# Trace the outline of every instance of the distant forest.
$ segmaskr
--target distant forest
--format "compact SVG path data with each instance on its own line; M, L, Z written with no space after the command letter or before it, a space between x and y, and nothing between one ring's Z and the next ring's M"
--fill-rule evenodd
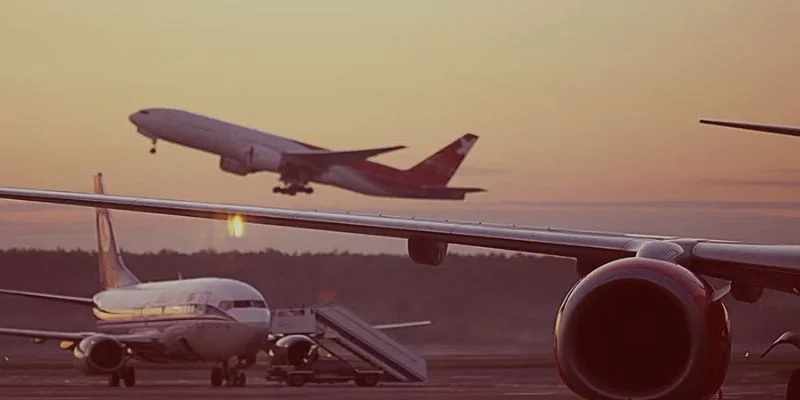
M433 326L393 332L393 336L406 343L422 346L458 346L462 347L524 349L531 353L551 352L554 321L557 308L577 278L573 260L533 255L511 255L503 254L471 255L449 254L442 267L418 266L405 255L372 255L343 252L290 254L270 249L256 252L225 252L205 251L182 253L166 250L153 253L123 253L127 265L143 282L207 276L229 277L247 282L262 292L271 308L311 305L331 300L350 308L368 321L375 323L428 319L433 320ZM96 253L82 250L47 250L11 249L0 251L1 287L15 289L84 296L89 296L100 290ZM787 329L800 329L800 323L796 317L800 304L795 297L768 291L763 301L753 305L727 301L734 324L734 339L738 344L759 345L772 340L774 336ZM92 330L92 317L84 308L39 300L1 296L0 301L4 326Z

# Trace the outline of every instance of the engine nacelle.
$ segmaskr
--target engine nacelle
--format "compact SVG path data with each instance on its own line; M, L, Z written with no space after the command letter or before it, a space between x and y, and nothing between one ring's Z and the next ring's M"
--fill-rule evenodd
M408 239L408 252L411 259L418 264L437 266L441 265L447 253L448 243L439 240L419 237L413 237Z
M126 350L122 343L112 337L103 335L95 335L86 338L79 342L73 349L73 353L76 358L75 362L82 373L89 375L96 375L109 374L122 369L126 362Z
M555 356L560 377L572 391L585 398L600 399L704 399L713 396L720 388L727 372L731 350L730 327L727 311L722 303L712 301L714 290L707 282L682 266L669 262L643 258L628 258L611 262L591 272L571 289L558 312L555 330Z
M220 158L220 169L226 172L242 176L255 172L262 171L277 171L280 165L281 158L281 154L269 148L261 146L254 145L248 146L239 151L233 156L224 156Z
M315 341L309 337L304 335L289 335L278 340L271 349L272 355L270 363L274 365L291 365L298 369L308 369L317 360L319 347Z

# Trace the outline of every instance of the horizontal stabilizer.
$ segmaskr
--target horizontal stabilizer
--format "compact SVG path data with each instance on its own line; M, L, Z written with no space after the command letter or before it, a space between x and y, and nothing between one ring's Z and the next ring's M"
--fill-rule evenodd
M800 128L783 126L766 125L758 124L734 122L701 119L699 122L705 124L727 127L771 133L800 137Z
M461 200L465 199L467 193L472 193L485 192L488 190L481 188L457 187L435 186L422 186L420 192L421 197L431 199L454 199Z
M388 330L397 329L418 327L431 325L433 323L430 321L414 321L412 322L406 322L386 324L377 325L373 325L374 329L384 330Z
M90 298L50 294L4 289L0 289L0 294L36 298L61 302L70 303L88 306L94 306L94 301Z
M364 160L377 155L406 148L406 146L393 146L389 147L362 150L342 151L313 151L291 152L283 153L281 163L299 163L323 168L333 165L341 165Z

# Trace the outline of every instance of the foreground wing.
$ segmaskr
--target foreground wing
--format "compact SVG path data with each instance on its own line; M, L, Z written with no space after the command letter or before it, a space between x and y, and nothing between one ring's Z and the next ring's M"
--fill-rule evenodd
M250 223L408 239L419 238L438 240L447 243L553 255L575 258L587 266L598 266L616 259L634 256L643 245L652 241L681 239L676 237L529 227L463 222L436 221L426 219L284 209L123 196L12 188L0 188L0 198L84 206L222 220L237 216ZM691 241L697 243L684 261L688 267L698 272L719 278L756 284L762 287L800 294L800 245L760 245L708 240Z
M748 123L735 122L701 119L699 122L703 124L713 125L748 130L794 136L800 136L800 128L783 126L768 125Z
M666 239L667 237L618 234L599 232L579 231L461 222L452 222L410 218L285 209L124 196L12 188L0 188L0 198L85 206L211 219L226 220L237 215L245 222L269 225L400 238L412 238L419 237L441 240L449 243L579 258L591 258L605 262L634 255L641 244L654 239Z

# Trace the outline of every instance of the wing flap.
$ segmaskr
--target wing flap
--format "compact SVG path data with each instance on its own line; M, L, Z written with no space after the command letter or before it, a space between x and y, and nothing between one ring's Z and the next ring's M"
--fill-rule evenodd
M297 152L288 152L282 154L282 163L299 163L314 166L320 168L325 168L334 165L340 165L363 160L381 154L406 148L406 146L391 146L389 147L377 148L373 149L346 151L319 151Z
M87 306L94 306L94 302L93 299L89 298L70 296L42 293L5 289L0 289L0 294L5 294L15 296L35 298L82 305Z

